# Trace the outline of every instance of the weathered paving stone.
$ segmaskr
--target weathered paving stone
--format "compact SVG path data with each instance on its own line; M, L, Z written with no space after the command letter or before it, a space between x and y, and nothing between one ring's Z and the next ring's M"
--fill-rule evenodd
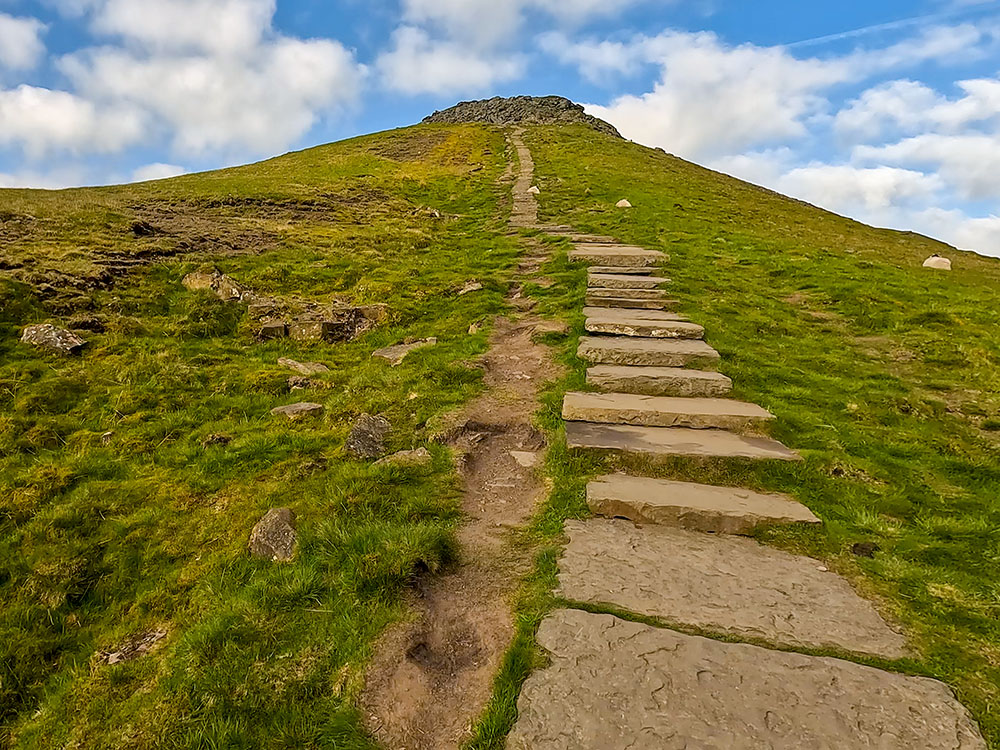
M278 416L284 416L291 421L297 421L304 418L322 415L325 406L315 403L303 402L299 403L277 407L271 410L272 414Z
M793 648L835 649L893 659L906 656L905 639L887 625L869 602L859 596L843 578L828 570L819 561L768 547L742 537L710 535L686 530L655 526L638 527L628 521L595 519L584 522L568 520L565 527L570 539L559 564L559 595L573 601L610 605L677 624Z
M588 293L585 299L585 305L592 307L602 307L659 310L674 306L678 303L674 300L664 299L631 299L623 298L594 296Z
M372 358L379 358L387 360L393 367L401 365L409 353L422 348L437 345L437 338L430 338L409 343L400 344L377 350L372 354Z
M638 267L616 266L591 266L587 269L589 273L600 274L627 275L634 275L647 276L651 275L657 269L654 267Z
M630 289L655 290L671 281L667 278L655 276L646 276L631 274L600 274L590 273L588 277L588 288L593 289Z
M622 393L592 393L573 392L565 394L562 415L565 420L595 423L651 426L656 427L686 427L696 429L714 429L739 430L754 424L774 419L772 414L757 405L728 399L669 397Z
M669 256L659 251L648 250L637 246L606 244L601 243L597 244L580 243L576 245L574 249L569 252L569 261L574 262L586 262L592 265L613 266L652 267L669 260Z
M637 320L635 319L660 321L688 321L687 317L676 312L657 310L642 310L597 306L587 306L583 308L584 318L592 318L596 317L608 319Z
M594 364L665 367L710 366L717 364L720 358L718 352L703 341L694 339L657 339L635 338L583 337L579 341L577 354L581 358Z
M641 319L628 320L621 317L605 316L588 317L585 322L585 330L590 333L634 337L670 339L702 339L705 332L702 326L694 323L683 321L657 321Z
M676 304L676 301L668 298L666 290L658 289L639 289L591 288L586 291L587 299L609 298L660 301L669 304ZM592 304L588 300L588 304Z
M630 393L659 396L712 397L724 396L732 390L732 381L726 375L716 372L674 367L637 367L606 365L598 365L587 369L587 383L605 391Z
M678 456L791 460L801 460L798 454L773 439L761 437L737 435L728 431L622 425L595 424L584 422L565 422L565 429L568 447L572 449L596 449L651 456Z
M609 615L562 609L546 617L537 633L538 644L551 655L551 664L527 679L518 701L518 720L505 745L508 750L843 750L985 750L986 745L974 721L946 685L933 679L900 675L837 659L775 651L750 645L725 643L619 619Z
M649 523L711 533L750 534L760 525L819 524L820 520L805 506L787 495L762 493L739 488L730 488L617 474L599 477L587 485L587 504L595 514L611 518L625 518L637 523Z

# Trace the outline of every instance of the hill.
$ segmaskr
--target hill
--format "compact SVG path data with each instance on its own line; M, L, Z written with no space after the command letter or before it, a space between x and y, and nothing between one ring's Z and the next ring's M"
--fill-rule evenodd
M754 535L766 545L815 557L848 580L906 633L915 654L895 667L944 680L970 709L992 747L1000 747L997 590L1000 537L1000 343L995 308L1000 264L918 236L868 227L582 125L520 124L533 161L541 220L667 252L678 310L704 325L739 398L763 406L777 417L766 432L805 457L791 464L601 457L567 450L559 411L565 391L585 388L584 363L575 357L588 274L567 260L568 240L508 226L517 158L502 126L430 123L303 151L245 167L136 185L59 191L0 190L0 748L373 747L364 683L389 634L469 566L469 471L455 456L493 438L489 428L468 419L470 406L492 395L495 414L517 397L502 390L535 340L555 363L524 376L540 393L533 435L517 437L521 457L550 443L542 471L551 490L502 543L512 563L500 588L515 600L517 635L495 672L493 699L474 725L470 747L502 747L520 684L541 658L533 634L543 615L562 602L551 594L564 519L587 517L586 479L614 470L789 493L823 519L821 528L765 528ZM254 558L246 546L257 521L279 506L294 510L297 547L290 564ZM25 326L47 322L72 330L88 343L69 358L19 341ZM372 354L381 347L431 340L395 367ZM323 406L323 414L292 422L271 409L304 401ZM455 666L433 662L434 644L425 638L405 658L444 673ZM358 444L382 439L364 415L381 416L392 426L384 444L368 454ZM365 457L421 448L431 458L378 464ZM953 258L951 274L920 267L932 252ZM326 370L303 376L278 361L321 362ZM530 315L531 337L515 332ZM567 323L540 328L536 318Z

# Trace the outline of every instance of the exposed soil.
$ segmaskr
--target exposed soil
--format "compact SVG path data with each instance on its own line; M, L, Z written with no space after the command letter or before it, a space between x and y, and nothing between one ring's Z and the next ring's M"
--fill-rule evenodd
M481 360L487 390L453 418L454 426L439 438L457 450L463 486L462 507L466 520L457 533L461 549L460 563L451 573L421 581L412 597L414 619L391 630L381 642L368 674L362 702L370 730L379 741L392 750L452 750L460 746L491 696L492 681L514 633L512 601L515 585L530 567L530 554L512 543L511 530L524 525L548 491L537 467L543 463L545 438L532 424L541 385L561 374L545 346L534 342L534 333L552 330L552 322L528 316L496 321L487 354ZM522 155L519 185L523 184L525 161Z

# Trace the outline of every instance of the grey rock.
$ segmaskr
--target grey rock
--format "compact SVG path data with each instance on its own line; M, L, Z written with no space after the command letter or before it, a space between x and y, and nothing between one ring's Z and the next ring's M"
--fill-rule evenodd
M435 345L437 344L437 339L433 337L409 343L400 344L377 350L372 354L372 358L381 358L386 360L393 366L400 366L408 354L415 350Z
M593 266L618 266L638 268L651 268L669 260L669 256L659 251L650 250L637 246L600 243L578 243L569 253L569 261L574 262L585 262Z
M297 421L304 418L318 416L322 414L324 410L324 406L320 404L307 402L299 403L277 407L271 410L272 414L278 416L284 416L291 421Z
M617 451L627 454L651 456L681 456L721 458L768 459L792 461L802 460L800 456L779 442L770 438L740 435L722 430L709 430L674 427L654 427L566 422L565 427L567 446L572 449Z
M288 378L287 382L290 390L302 390L315 388L317 384L306 376L296 375Z
M578 356L586 361L596 364L667 367L706 366L716 365L720 358L719 353L704 341L693 339L655 339L639 338L581 337L578 347Z
M594 393L570 392L565 395L562 415L565 420L597 423L637 425L656 427L687 427L695 429L727 429L737 430L775 418L759 405L727 399L714 398L655 396L625 393Z
M263 518L255 525L251 533L248 546L251 554L257 558L279 562L289 562L294 558L297 541L297 534L295 528L295 517L293 511L288 508L274 508L267 512Z
M596 289L637 290L656 290L666 284L670 283L670 279L662 277L631 274L607 274L589 273L588 278L588 288L591 292Z
M383 417L364 414L354 423L347 439L345 447L355 457L363 459L372 459L377 458L385 453L385 442L391 430L391 424Z
M655 310L662 310L668 307L672 307L677 304L675 300L664 299L661 294L658 299L635 299L616 297L599 296L588 292L585 299L585 304L589 307L598 307L621 308Z
M719 372L673 367L638 367L607 365L597 365L587 370L587 384L605 391L661 396L696 397L717 397L727 395L732 390L732 380Z
M518 701L517 722L507 741L507 750L695 750L840 750L870 748L889 750L985 750L986 744L974 721L946 685L933 679L900 675L836 659L775 651L749 645L725 643L621 620L610 615L561 610L546 617L538 631L538 644L551 655L551 664L527 679Z
M619 308L608 306L589 306L583 307L583 315L587 318L599 318L609 320L620 320L625 321L640 320L663 321L688 321L689 317L675 312L652 309L641 309Z
M50 324L40 324L25 327L22 332L21 341L48 350L65 355L77 354L87 345L87 341L79 336L69 331Z
M329 372L329 368L325 365L317 362L300 362L287 358L280 358L277 363L299 373L299 374L309 376Z
M475 281L471 281L466 283L462 289L458 293L459 297L469 293L476 291L483 290L483 285L479 282Z
M583 107L565 98L556 96L537 97L518 96L507 98L500 97L484 100L462 102L448 109L435 112L424 119L423 123L438 123L453 124L479 122L501 126L521 124L549 124L554 125L583 124L610 135L621 137L617 130L608 123L585 113Z
M284 338L288 336L288 327L285 323L277 322L263 324L258 333L258 339L262 340L270 340Z
M619 315L602 315L586 318L585 323L585 329L588 333L647 338L676 339L703 339L705 331L701 325L685 321L656 321L639 318L629 319Z
M252 291L241 285L233 279L217 270L210 272L195 272L188 274L183 278L182 283L188 290L202 290L215 292L219 298L225 301L251 301L254 297Z

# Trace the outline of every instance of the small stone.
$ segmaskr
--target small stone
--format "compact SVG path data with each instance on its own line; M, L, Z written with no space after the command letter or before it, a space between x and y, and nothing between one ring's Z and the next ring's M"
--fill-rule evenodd
M537 195L541 193L540 189L536 186L532 186L526 191L530 194Z
M881 551L880 547L877 543L871 542L855 543L851 548L852 554L859 557L874 558L877 552Z
M273 508L253 528L249 541L250 554L257 558L278 562L290 562L294 557L297 541L297 534L294 526L295 518L293 511L288 508Z
M157 231L155 227L148 222L143 220L137 220L131 224L131 231L134 236L139 237L145 237L154 235Z
M288 326L280 322L265 323L258 332L258 340L270 340L284 338L288 336Z
M232 441L232 437L228 435L219 433L214 433L205 437L202 441L202 446L207 447L215 445L226 446Z
M617 208L632 208L632 204L626 199L621 199L616 205Z
M429 467L433 461L432 454L425 448L422 447L414 450L401 451L376 461L374 465L391 465L421 468Z
M324 406L320 404L305 402L299 403L277 407L271 410L272 414L278 416L285 416L291 421L296 421L303 418L321 415L324 410Z
M290 390L302 390L314 388L316 384L306 376L296 375L289 378L287 382Z
M437 344L437 339L433 337L416 341L412 343L400 344L377 350L372 354L372 358L381 358L387 360L394 367L401 364L409 353L415 350L435 345Z
M531 468L537 466L539 462L539 455L537 452L525 451L509 451L510 455L519 466L526 468Z
M483 286L480 282L474 281L469 281L458 293L459 297L460 296L476 291L482 290Z
M475 335L482 329L478 323L474 323L470 325L468 331L469 335Z
M199 290L214 291L219 298L225 301L237 301L252 298L253 294L233 279L217 270L210 272L192 272L183 278L182 283L186 288L193 291Z
M69 331L49 324L27 326L22 333L21 342L29 344L65 355L78 354L86 345L88 341Z
M383 417L364 414L354 423L345 445L348 452L358 458L365 459L372 459L377 458L385 452L385 441L391 429L391 424Z
M329 368L325 365L317 362L298 362L294 360L286 358L279 358L278 364L296 371L302 375L314 375L329 372Z
M952 270L952 261L939 255L935 254L924 260L923 267L939 270Z
M101 435L101 444L105 446L109 445L112 441L114 435L114 431L107 431Z

